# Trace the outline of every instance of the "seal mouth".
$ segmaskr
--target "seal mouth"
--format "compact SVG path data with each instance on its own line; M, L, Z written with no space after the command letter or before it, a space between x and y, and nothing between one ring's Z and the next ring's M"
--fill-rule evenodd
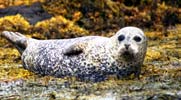
M122 57L127 61L128 60L134 59L135 58L133 53L127 50L122 53Z
M128 56L132 54L128 51L126 51L122 54L124 55L128 55Z

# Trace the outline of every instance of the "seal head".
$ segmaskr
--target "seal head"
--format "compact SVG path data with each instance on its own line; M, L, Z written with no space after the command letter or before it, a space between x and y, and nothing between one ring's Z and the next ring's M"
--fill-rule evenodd
M138 76L137 74L140 74L141 67L140 66L142 65L145 55L147 47L147 39L142 30L136 27L126 27L121 29L112 37L111 37L115 43L116 47L114 52L116 53L117 57L114 58L117 58L117 62L123 63L123 64L125 67L132 66L132 67L132 69L137 68L135 69L136 71L136 76ZM133 66L131 65L135 65Z
M134 27L126 27L124 28L123 28L116 33L117 34L112 37L112 38L116 40L116 42L115 42L118 48L117 47L119 55L119 56L124 59L127 60L135 59L139 53L144 54L146 52L147 40L142 30L138 28Z

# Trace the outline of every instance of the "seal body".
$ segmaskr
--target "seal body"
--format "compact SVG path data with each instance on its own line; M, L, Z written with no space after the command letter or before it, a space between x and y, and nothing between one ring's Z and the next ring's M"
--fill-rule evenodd
M19 33L9 32L5 31L2 35L8 39L12 43L17 47L22 56L21 57L23 64L24 68L33 72L44 76L47 75L58 77L73 76L77 77L82 80L102 81L102 80L106 79L106 76L115 74L119 77L124 77L128 76L133 73L138 77L139 76L145 55L146 52L147 42L146 38L141 30L135 27L125 27L117 32L115 35L109 38L105 37L97 36L91 36L81 37L69 39L45 40L38 40L30 38L27 38Z

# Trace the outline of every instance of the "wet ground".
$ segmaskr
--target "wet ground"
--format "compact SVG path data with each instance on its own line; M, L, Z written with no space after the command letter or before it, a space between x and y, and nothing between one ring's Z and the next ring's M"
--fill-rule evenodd
M177 100L181 99L181 43L180 39L181 35L181 28L178 24L177 30L171 31L167 34L169 36L163 36L161 32L146 32L146 34L149 38L149 44L147 53L144 64L142 68L141 76L139 80L135 79L131 75L128 79L120 80L116 79L113 75L108 80L101 82L96 83L88 82L83 82L79 81L74 78L68 78L60 79L62 78L44 77L38 76L26 70L24 70L21 64L20 56L17 50L10 45L7 41L1 38L0 41L0 99L5 99L11 100L18 99L49 100L58 99L62 100L66 99L71 100L121 100L119 99L126 100L159 100L157 99L166 100Z

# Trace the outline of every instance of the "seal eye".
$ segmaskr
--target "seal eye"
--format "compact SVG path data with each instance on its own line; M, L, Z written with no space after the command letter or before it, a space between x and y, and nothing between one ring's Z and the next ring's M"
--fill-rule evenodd
M142 39L138 36L136 36L133 38L136 42L140 42L141 40Z
M125 36L124 35L120 35L118 38L119 41L123 41L125 38Z

